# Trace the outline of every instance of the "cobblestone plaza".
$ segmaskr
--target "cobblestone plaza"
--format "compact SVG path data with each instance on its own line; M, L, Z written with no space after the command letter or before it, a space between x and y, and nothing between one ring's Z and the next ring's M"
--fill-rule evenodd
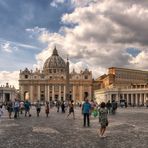
M119 108L116 115L109 115L109 125L106 133L107 137L102 139L98 136L97 130L100 126L98 122L98 118L91 117L91 127L87 128L82 126L83 125L83 121L80 108L75 108L76 118L74 121L71 115L67 120L67 113L63 114L61 113L57 113L55 108L51 109L50 116L46 119L44 112L44 107L42 109L40 117L36 117L35 110L33 107L31 111L33 117L25 117L21 114L19 119L8 119L7 113L6 111L1 119L0 124L0 148L42 148L40 147L47 148L97 148L101 147L108 148L148 148L148 108L131 108L123 109Z

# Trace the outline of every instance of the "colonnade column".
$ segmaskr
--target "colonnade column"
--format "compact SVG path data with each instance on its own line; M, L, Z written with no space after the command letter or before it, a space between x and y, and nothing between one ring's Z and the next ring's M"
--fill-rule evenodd
M144 103L146 106L146 101L147 97L146 99L146 93L144 93Z
M5 103L5 94L3 90L2 98Z
M108 101L109 99L111 103L111 95L112 94L108 93Z
M133 94L131 94L131 104L132 106L134 102L133 99Z
M129 102L129 94L125 94L127 95L126 99L127 97L127 101L126 101L128 106Z
M122 94L122 99L124 99L124 94Z
M135 94L135 105L138 106L138 94Z

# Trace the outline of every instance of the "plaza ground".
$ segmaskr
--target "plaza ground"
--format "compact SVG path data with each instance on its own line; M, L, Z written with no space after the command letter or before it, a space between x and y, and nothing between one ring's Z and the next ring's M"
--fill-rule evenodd
M91 127L87 128L87 127L83 128L83 119L80 108L75 108L76 118L74 121L71 115L67 120L67 111L64 115L61 112L57 113L55 108L52 109L48 118L47 119L44 112L44 108L42 108L41 115L40 117L36 117L35 110L36 109L32 108L31 113L33 117L25 117L21 114L19 119L8 119L7 112L5 112L4 116L0 120L0 148L148 148L148 108L131 108L123 109L119 108L116 115L109 115L109 125L106 133L107 137L101 139L98 134L97 130L100 126L98 122L98 118L91 117Z

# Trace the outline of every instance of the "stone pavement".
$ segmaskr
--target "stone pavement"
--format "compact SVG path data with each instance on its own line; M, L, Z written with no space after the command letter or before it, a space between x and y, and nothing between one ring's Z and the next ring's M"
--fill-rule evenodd
M148 109L144 108L136 108L118 109L117 114L109 116L109 125L106 133L107 137L102 139L98 136L97 129L100 127L98 122L98 118L91 117L91 127L89 128L81 126L83 125L81 111L78 107L75 111L76 113L76 118L74 121L71 115L67 120L67 113L64 114L56 112L56 109L52 109L48 118L46 118L44 113L44 109L42 109L41 117L36 117L35 111L33 107L32 111L32 117L25 117L22 114L19 119L8 119L7 112L4 115L0 120L0 148L148 148Z

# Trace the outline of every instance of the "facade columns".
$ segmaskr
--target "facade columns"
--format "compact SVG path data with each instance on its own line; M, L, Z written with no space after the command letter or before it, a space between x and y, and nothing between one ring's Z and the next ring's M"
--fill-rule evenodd
M52 85L52 99L55 100L55 94L54 89L54 85Z
M75 98L76 100L75 95L75 85L73 85L73 87L71 88L73 88L72 92L73 92L72 96L74 101L76 101Z
M83 88L82 87L84 86L80 85L79 93L80 95L80 100L84 100L83 93L84 95Z
M59 100L61 100L61 85L59 85Z
M66 86L64 84L64 97L63 95L65 101L66 97Z
M47 97L48 103L50 99L49 98L49 92L50 94L49 89L49 85L47 85Z
M40 95L40 85L38 85L38 100L41 100Z
M92 88L93 87L89 86L89 96L92 100L93 99L92 96Z
M47 101L48 96L47 98L47 90L48 92L47 87L47 85L45 85L45 100Z
M141 106L142 102L142 93L140 93L140 98L139 103Z
M21 96L21 100L25 100L24 95L24 93L23 86L20 86ZM4 100L4 97L3 98Z
M30 101L33 102L33 85L31 85L30 88ZM25 98L24 97L24 99L25 99Z

